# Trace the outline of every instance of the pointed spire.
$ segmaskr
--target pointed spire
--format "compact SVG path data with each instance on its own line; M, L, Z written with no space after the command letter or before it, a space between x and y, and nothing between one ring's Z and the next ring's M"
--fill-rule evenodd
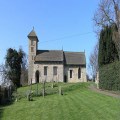
M28 35L28 37L37 37L37 36L34 30L34 26L33 29Z
M38 41L38 38L34 29L34 25L32 31L28 34L28 38L32 37L36 37Z

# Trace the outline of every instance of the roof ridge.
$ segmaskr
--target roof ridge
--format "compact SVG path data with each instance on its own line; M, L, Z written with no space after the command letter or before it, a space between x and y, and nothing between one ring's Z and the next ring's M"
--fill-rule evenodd
M86 52L81 52L69 51L63 51L66 53L84 53Z
M41 49L43 50L36 50L39 51L63 51L65 53L84 53L86 52L81 52L69 51L57 50L45 49Z
M36 50L39 51L64 51L62 50L49 50L46 49L42 50Z

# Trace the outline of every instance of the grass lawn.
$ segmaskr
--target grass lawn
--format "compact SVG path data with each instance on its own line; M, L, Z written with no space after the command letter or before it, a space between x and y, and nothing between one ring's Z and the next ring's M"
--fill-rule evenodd
M19 100L19 101L7 106L0 106L0 120L120 120L120 99L108 96L98 93L91 91L87 86L89 85L86 83L66 84L62 83L59 85L63 86L62 88L65 94L61 96L57 94L48 95L44 98L41 96L37 97L33 97L33 101L27 101L27 98L23 98ZM25 93L26 90L28 90L28 87L22 87L18 89L18 92ZM36 85L33 85L32 87L33 91L36 87ZM52 89L56 90L55 91L59 88L57 87L56 87ZM49 88L50 84L47 84L48 88ZM41 87L41 85L39 85L39 90Z

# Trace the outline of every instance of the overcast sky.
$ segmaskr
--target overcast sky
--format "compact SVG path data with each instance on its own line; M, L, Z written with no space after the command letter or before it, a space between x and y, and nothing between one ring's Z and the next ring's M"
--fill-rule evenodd
M33 28L33 25L39 40L39 49L61 50L63 48L64 51L77 51L81 52L85 50L86 53L87 63L89 62L88 60L89 56L93 49L97 41L97 40L96 36L94 32L94 27L92 19L95 11L97 8L99 0L45 0L0 0L0 64L4 62L4 58L6 54L6 50L11 47L12 48L19 49L20 45L22 47L24 51L28 54L28 40L27 36L29 33Z

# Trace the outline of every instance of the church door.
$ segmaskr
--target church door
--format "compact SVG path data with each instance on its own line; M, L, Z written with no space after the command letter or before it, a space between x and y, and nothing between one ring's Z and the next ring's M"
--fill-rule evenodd
M39 83L39 71L37 69L36 74L36 83Z

